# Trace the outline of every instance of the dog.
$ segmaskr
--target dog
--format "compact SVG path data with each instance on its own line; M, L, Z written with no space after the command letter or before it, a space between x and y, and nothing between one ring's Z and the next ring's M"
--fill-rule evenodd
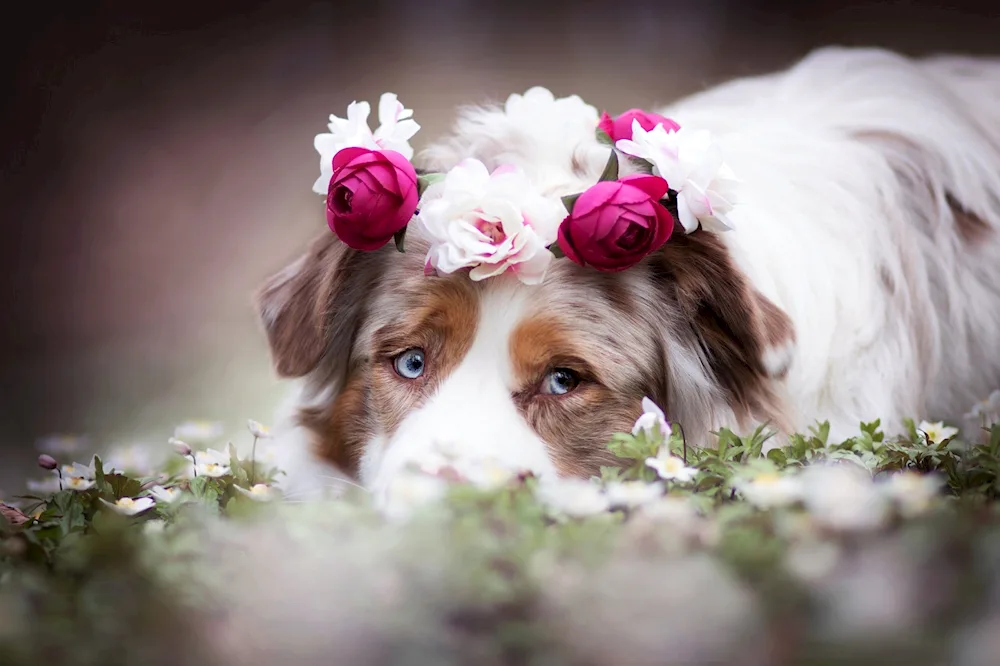
M724 426L744 434L765 423L781 438L827 420L832 440L856 435L861 422L879 419L888 434L902 433L907 417L955 420L978 398L1000 384L1000 60L959 57L912 59L877 49L826 48L812 53L786 71L728 82L658 110L665 116L712 132L743 191L731 232L676 233L661 249L623 273L600 273L563 259L554 261L542 284L527 286L507 274L477 283L460 274L424 277L427 239L411 231L403 255L389 244L376 252L357 252L325 230L301 257L269 279L257 295L258 308L278 376L296 381L275 427L276 446L292 493L321 493L331 476L346 475L374 493L383 494L401 471L442 444L489 456L544 477L587 477L616 462L605 446L614 433L631 430L646 396L662 407L695 447L710 442L712 431ZM417 167L441 172L472 156L492 168L509 162L522 167L545 194L555 198L585 189L599 178L608 153L589 125L564 118L512 118L498 106L462 110L452 133L417 156Z

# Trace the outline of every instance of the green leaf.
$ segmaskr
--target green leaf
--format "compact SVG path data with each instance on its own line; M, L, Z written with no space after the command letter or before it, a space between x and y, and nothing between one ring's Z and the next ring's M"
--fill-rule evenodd
M613 181L618 180L619 172L619 165L617 152L612 149L607 163L598 181Z
M596 128L595 135L598 142L604 145L613 146L614 143L610 135L601 128Z
M122 474L114 473L104 477L108 484L111 493L116 500L125 497L133 497L138 495L141 489L141 484L138 480L130 478Z
M557 258L564 258L566 255L562 250L559 244L556 242L548 247L549 251Z
M394 243L396 248L399 253L405 253L405 238L407 231L407 227L403 227L403 228L396 232L393 236Z
M562 197L561 200L568 213L572 213L574 207L576 202L582 193L576 193L578 194L567 195Z
M418 196L422 196L428 187L444 179L446 174L440 173L430 173L418 176L417 180Z

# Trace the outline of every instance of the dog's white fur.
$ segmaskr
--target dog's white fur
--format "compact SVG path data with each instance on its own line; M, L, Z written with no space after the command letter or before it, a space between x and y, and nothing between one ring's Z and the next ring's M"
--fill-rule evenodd
M745 183L742 203L733 214L737 230L722 235L732 256L759 291L787 313L795 326L796 344L767 350L765 363L770 370L789 369L781 386L795 430L829 419L832 439L856 434L859 422L880 418L890 432L901 430L905 417L958 420L965 409L1000 383L1000 138L1000 61L957 57L916 61L879 50L820 50L785 72L735 81L679 101L660 111L683 125L711 130L732 168ZM491 166L504 161L521 164L547 189L558 195L586 188L594 178L572 173L567 157L574 151L590 170L599 170L607 154L579 136L528 127L512 127L500 110L472 109L464 113L454 138L426 150L425 161L444 167L472 154ZM493 358L497 341L481 333L466 361L429 404L406 419L401 429L417 449L449 433L440 429L470 427L486 416L468 400L476 389L487 390L486 378L506 372ZM286 409L278 430L278 447L301 464L288 464L293 486L301 490L323 486L317 464L303 453L309 442ZM366 455L361 477L378 485L418 449L401 456L375 442ZM949 206L949 197L990 227L975 243L963 240ZM701 369L694 364L680 374L697 383Z

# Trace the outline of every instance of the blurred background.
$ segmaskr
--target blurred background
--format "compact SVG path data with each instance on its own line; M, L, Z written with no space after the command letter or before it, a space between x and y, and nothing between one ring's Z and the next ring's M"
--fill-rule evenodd
M121 1L81 2L27 3L4 26L0 182L5 262L0 293L0 489L20 493L24 474L32 474L35 438L53 432L87 433L98 445L165 441L177 422L190 418L218 419L238 434L249 417L269 423L283 389L275 382L249 297L257 284L289 261L311 236L326 231L322 198L309 190L319 170L312 142L332 111L342 116L349 102L396 91L424 127L414 143L418 148L448 127L456 105L497 100L541 83L560 95L575 93L611 113L670 100L730 78L785 67L818 45L879 45L915 55L944 51L1000 55L1000 13L995 2L852 2L848 0L715 0L603 2L524 0L431 0L343 2Z

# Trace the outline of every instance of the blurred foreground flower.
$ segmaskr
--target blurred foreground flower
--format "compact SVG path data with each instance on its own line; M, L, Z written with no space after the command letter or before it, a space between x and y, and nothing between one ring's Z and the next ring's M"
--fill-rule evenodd
M605 493L608 501L612 507L634 509L651 502L661 497L663 492L663 487L661 483L648 483L641 481L626 481L622 482L612 482L607 485Z
M117 513L128 516L133 516L143 512L153 507L156 503L152 498L146 497L135 498L123 497L113 503L101 498L100 501Z
M800 500L802 496L802 484L798 478L789 474L781 474L774 472L762 472L747 478L734 481L734 486L746 500L758 508L765 509L788 506Z
M803 499L809 512L819 524L832 529L848 531L874 529L884 524L888 513L888 502L868 473L856 466L838 465L815 465L806 469L800 476L803 489Z
M513 468L497 457L468 455L456 447L440 444L417 466L420 472L452 481L469 483L483 490L492 490L506 485L519 475L522 470Z
M932 500L937 496L944 485L944 481L939 476L932 474L922 474L907 470L894 474L881 484L887 495L896 505L903 516L910 517L924 513L930 508Z
M212 421L200 420L190 420L182 423L175 428L173 437L182 441L191 443L204 444L210 443L215 441L221 437L223 433L223 427L221 423Z
M573 518L581 518L607 512L611 505L608 498L599 486L589 481L578 479L550 479L540 484L537 491L537 498L552 511L557 514Z
M266 484L260 483L254 485L249 489L238 486L234 486L237 491L243 495L255 501L269 501L278 497L278 492L272 487Z
M254 438L266 439L272 436L270 428L252 419L247 422L248 429Z
M444 479L434 476L417 472L405 472L397 475L379 498L376 505L389 520L403 520L410 517L416 509L420 508L439 501L445 497L448 489L448 484Z
M183 491L177 487L168 488L158 485L150 487L148 493L154 498L156 502L168 503L172 503L182 498L183 496Z

